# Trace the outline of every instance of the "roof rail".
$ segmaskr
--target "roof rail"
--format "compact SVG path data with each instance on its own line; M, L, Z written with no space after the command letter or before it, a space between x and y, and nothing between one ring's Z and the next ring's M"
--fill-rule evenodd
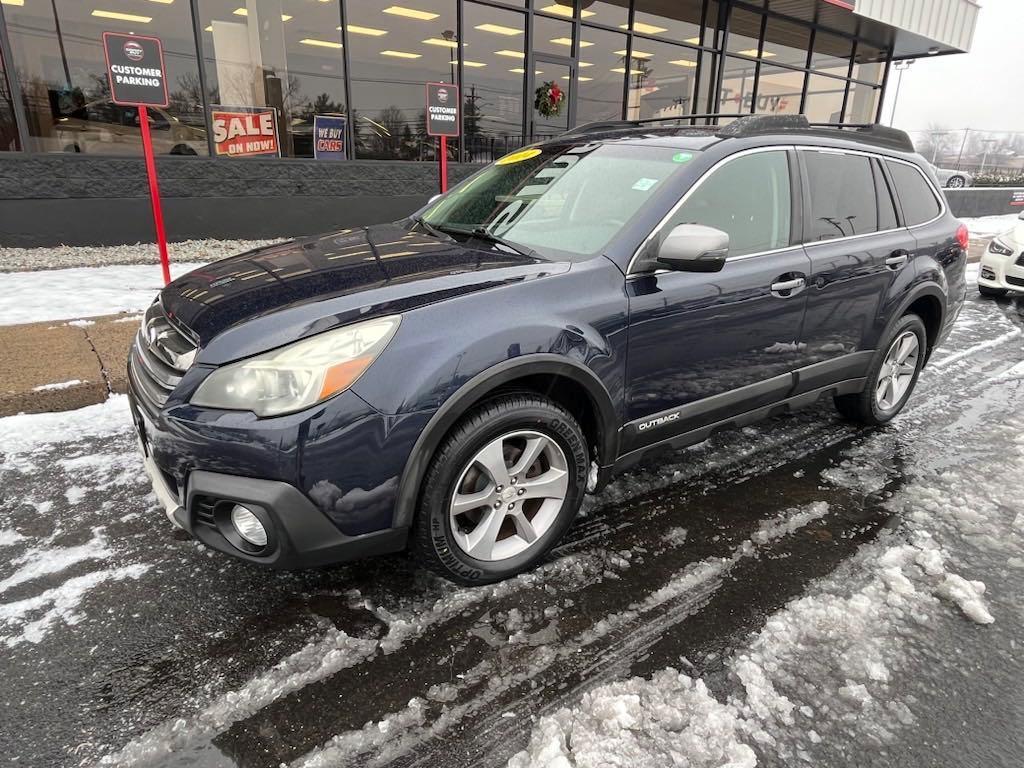
M571 136L641 127L647 124L677 121L690 121L729 118L740 118L745 115L738 113L703 113L673 117L646 118L627 120L616 120L596 121L584 124L565 132L560 136ZM704 126L697 126L694 122L694 127L706 127Z
M745 114L733 122L721 127L715 134L720 137L727 138L743 137L788 130L808 130L811 126L804 115L755 115Z
M888 145L894 148L909 152L917 151L912 140L907 132L878 124L823 123L811 123L812 128L828 128L853 130L879 143Z

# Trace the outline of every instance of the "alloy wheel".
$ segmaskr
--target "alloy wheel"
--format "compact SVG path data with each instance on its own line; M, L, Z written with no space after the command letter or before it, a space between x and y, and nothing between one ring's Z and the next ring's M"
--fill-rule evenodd
M556 521L569 490L568 464L563 450L554 439L536 431L521 430L508 433L489 442L475 454L462 471L449 504L449 519L455 543L470 557L483 561L500 561L519 555L535 544Z
M883 411L890 411L898 406L910 388L917 369L920 347L917 335L911 331L905 331L892 343L880 369L876 383L875 398L878 408Z

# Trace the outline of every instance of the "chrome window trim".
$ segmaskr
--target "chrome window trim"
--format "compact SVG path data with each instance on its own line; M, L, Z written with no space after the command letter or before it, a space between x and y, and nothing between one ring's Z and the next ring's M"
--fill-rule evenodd
M948 209L944 195L936 191L935 186L917 164L897 157L864 150L810 145L773 145L743 150L720 160L700 177L640 244L631 258L626 271L627 278L636 275L660 274L671 270L657 270L641 272L634 272L633 267L636 260L647 245L675 214L693 192L713 173L720 167L731 160L754 153L769 151L815 151L830 154L850 154L876 158L883 162L887 161L904 164L916 170L923 179L935 198L939 203L940 213L932 219L909 227L905 225L890 229L822 240L794 244L783 248L727 257L726 263L779 253L800 247L804 248L846 241L907 230L913 230L933 224L944 216Z

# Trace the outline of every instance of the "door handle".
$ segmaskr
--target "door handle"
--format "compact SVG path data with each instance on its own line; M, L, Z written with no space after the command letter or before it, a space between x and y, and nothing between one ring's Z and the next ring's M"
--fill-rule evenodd
M906 264L908 260L908 254L904 251L894 251L885 261L886 266L893 270L897 270Z
M787 291L792 291L803 288L805 285L805 280L803 277L799 277L788 280L772 283L770 289L773 293L777 293Z

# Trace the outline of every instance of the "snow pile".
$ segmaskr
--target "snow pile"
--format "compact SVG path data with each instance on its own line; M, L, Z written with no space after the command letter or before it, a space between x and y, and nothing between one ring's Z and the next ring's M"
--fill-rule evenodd
M0 580L0 594L25 582L65 570L81 562L88 560L99 560L108 558L113 554L102 529L98 528L93 530L91 539L83 544L67 547L40 548L34 546L9 562L13 565L20 566L12 575Z
M77 379L67 381L47 384L33 387L33 391L39 392L44 391L60 390L70 388L87 382Z
M670 668L656 673L649 682L638 678L607 685L584 695L579 707L573 710L563 709L541 720L533 736L529 750L512 757L508 768L636 768L640 766L686 766L690 768L754 768L757 758L751 747L741 741L741 720L735 708L719 703L702 682Z
M102 403L71 411L35 414L21 414L0 419L0 470L34 471L32 454L43 450L55 443L67 443L88 438L105 438L127 432L133 428L126 395L113 395Z
M64 320L145 310L164 286L159 266L132 265L69 269L15 273L0 273L0 325L5 325ZM177 278L202 265L196 264L172 264L172 277Z

